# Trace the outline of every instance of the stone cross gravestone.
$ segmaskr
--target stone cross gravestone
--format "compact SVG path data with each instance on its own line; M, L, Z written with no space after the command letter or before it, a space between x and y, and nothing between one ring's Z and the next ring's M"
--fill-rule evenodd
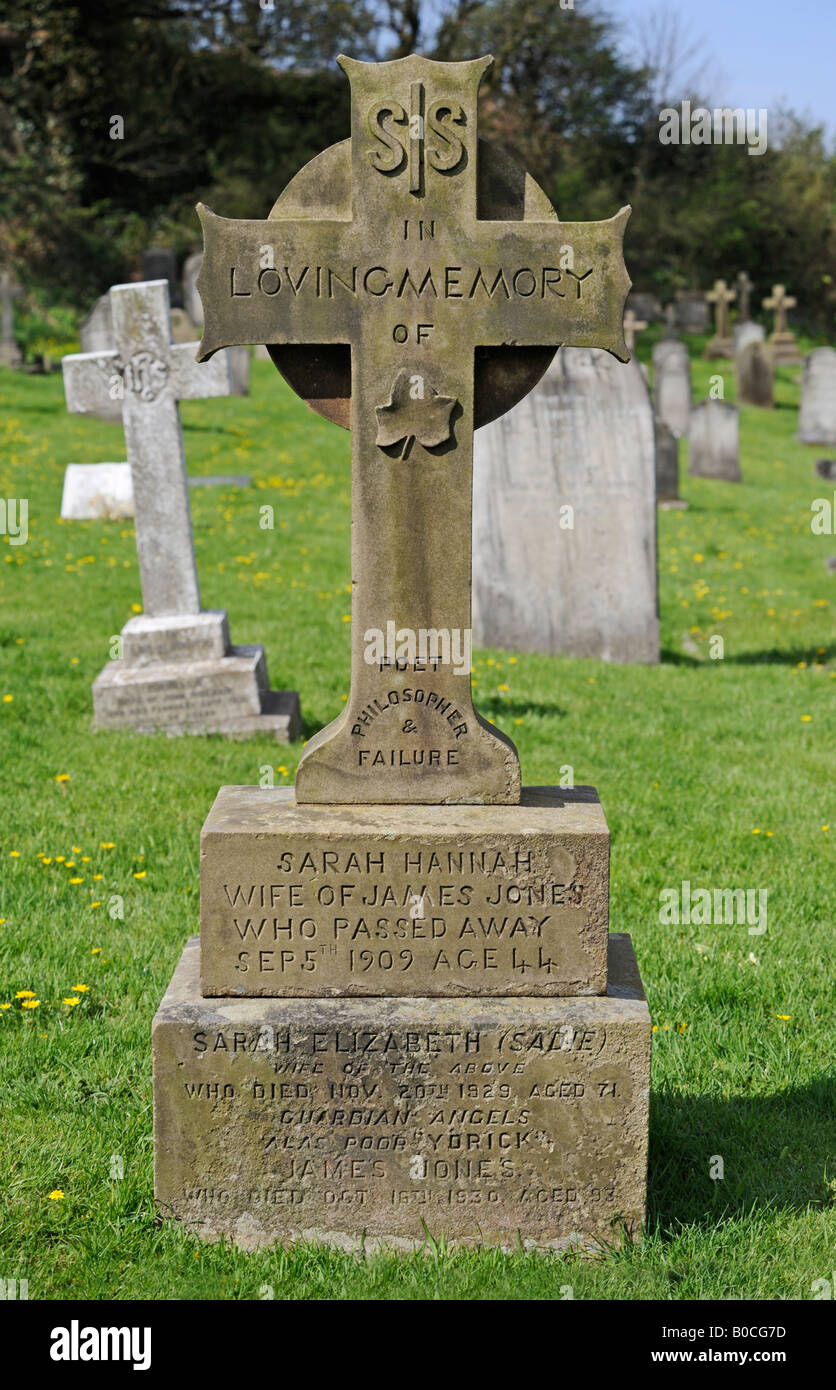
M558 652L622 663L656 663L659 659L653 414L648 389L635 359L625 367L602 350L563 347L535 389L512 410L478 432L475 444L473 559L474 638L478 644L518 651Z
M754 287L747 271L738 272L735 281L738 310L738 324L750 322L751 315L750 311L751 293Z
M447 64L411 57L378 65L339 59L351 85L351 137L307 164L264 222L227 222L204 209L204 357L229 342L265 343L289 380L322 414L351 423L354 515L352 693L343 716L310 743L294 788L223 787L202 830L201 938L188 944L154 1024L156 1198L162 1210L205 1232L252 1245L306 1235L340 1244L410 1248L435 1232L451 1241L526 1242L557 1248L628 1238L641 1227L644 1207L650 1023L628 937L608 932L607 826L594 789L520 788L515 749L476 714L471 703L469 647L452 659L450 642L419 643L418 632L469 633L472 442L474 428L525 395L560 342L607 347L623 361L622 312L628 282L620 250L625 215L597 224L559 223L537 187L477 139L477 89L490 60ZM489 1105L483 1077L508 1076L499 1106Z
M772 409L774 405L774 369L770 349L761 341L753 340L735 357L735 371L738 403Z
M799 418L798 440L803 443L818 443L836 446L836 348L822 347L808 354L804 360Z
M656 415L666 423L677 438L687 434L692 400L690 362L686 345L678 339L664 339L654 346L652 357L653 363L653 393Z
M742 482L739 460L739 412L737 406L723 400L709 399L692 408L689 430L689 475L735 482Z
M648 327L647 321L638 318L630 308L624 316L624 332L626 345L631 354L634 349L635 343L635 333Z
M706 347L706 358L727 358L733 356L733 344L729 329L729 306L736 298L736 292L729 289L725 281L718 278L712 291L706 294L705 299L715 305L715 334Z
M14 299L22 292L10 272L5 270L0 273L0 366L15 368L22 364L23 356L14 336Z
M287 740L299 730L298 701L294 692L270 692L263 647L229 647L226 613L220 610L201 611L178 401L230 393L228 361L223 354L206 368L194 361L194 344L172 344L166 281L117 285L110 292L115 349L65 357L62 364L68 409L83 414L99 411L106 399L119 397L131 476L143 614L129 620L122 632L122 657L109 662L93 685L95 721L98 727L160 728L173 732L222 732L234 736L262 732Z
M663 509L687 508L688 503L679 496L679 439L670 429L665 422L657 417L654 422L655 427L656 489L657 505Z
M762 307L768 310L774 311L774 330L768 339L776 365L799 365L801 360L794 334L789 331L787 321L787 311L796 306L796 299L786 294L785 286L779 284L773 286L772 295L762 301Z

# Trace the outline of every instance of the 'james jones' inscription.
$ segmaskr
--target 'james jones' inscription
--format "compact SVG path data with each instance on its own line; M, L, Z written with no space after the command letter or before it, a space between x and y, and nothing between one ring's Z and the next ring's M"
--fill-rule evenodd
M647 1013L628 936L613 936L610 949L611 995L584 999L515 999L512 1019L503 999L215 1000L197 997L197 940L188 947L154 1025L156 1190L163 1207L208 1233L226 1231L246 1245L277 1238L382 1238L399 1244L443 1231L448 1239L522 1240L558 1247L579 1239L614 1242L639 1228L643 1215L650 1043Z
M597 799L590 788L526 790L523 815L502 809L417 807L408 828L394 808L380 807L356 820L343 808L304 809L304 827L291 788L264 789L223 787L203 830L201 891L202 987L207 995L460 994L593 994L604 992L607 929L608 831ZM258 834L251 834L257 812Z

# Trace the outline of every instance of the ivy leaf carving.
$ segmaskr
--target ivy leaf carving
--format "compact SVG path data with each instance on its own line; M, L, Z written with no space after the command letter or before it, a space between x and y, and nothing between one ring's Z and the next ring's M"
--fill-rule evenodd
M376 407L378 426L376 445L385 448L406 441L400 457L406 458L412 443L415 439L425 448L435 447L446 442L451 436L451 414L457 403L456 398L438 394L421 376L402 369L395 379L388 404Z

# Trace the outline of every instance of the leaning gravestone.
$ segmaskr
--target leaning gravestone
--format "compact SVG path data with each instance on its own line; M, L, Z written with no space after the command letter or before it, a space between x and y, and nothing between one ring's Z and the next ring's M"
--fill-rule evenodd
M654 346L652 357L653 363L653 394L656 416L665 422L676 437L682 437L688 430L692 396L690 362L686 345L677 339L664 339Z
M559 342L607 348L625 360L621 315L628 284L620 250L626 211L607 223L559 223L538 187L486 145L476 142L477 88L490 59L448 65L413 56L381 65L340 59L352 89L351 137L312 160L263 221L228 221L204 209L204 358L228 343L266 343L288 379L330 419L352 418L353 598L351 694L340 716L307 744L294 788L224 787L219 793L202 835L201 937L188 943L154 1023L155 1191L160 1209L202 1232L253 1245L302 1237L367 1248L423 1246L427 1236L516 1246L610 1245L639 1233L645 1208L650 1021L628 937L608 934L608 829L594 789L522 788L514 744L473 710L469 671L437 637L469 632L472 449L474 425L500 413L529 390ZM391 624L398 644L392 653L378 642ZM429 656L418 638L433 629Z
M655 423L656 491L657 505L663 509L687 508L688 503L679 497L679 439L662 420L656 418Z
M737 406L726 401L709 399L692 408L689 432L689 475L733 482L742 482L739 460L739 414Z
M65 357L62 364L68 409L85 414L98 409L109 396L120 395L135 511L135 527L144 614L129 620L121 634L122 658L111 660L93 683L95 725L175 732L219 732L235 737L264 732L286 741L299 730L298 698L294 692L270 692L262 646L230 647L225 611L201 609L196 571L178 401L230 393L228 362L223 354L207 368L194 362L193 344L171 345L167 283L159 281L115 286L110 292L116 350Z
M624 663L659 661L653 413L648 390L635 359L625 367L604 350L563 347L536 388L512 410L476 433L475 445L473 552L473 622L475 643L521 651L557 652Z
M804 359L799 419L798 440L803 443L813 443L836 445L836 348L822 347L811 352Z
M738 324L742 325L750 321L751 317L750 309L751 299L751 293L754 287L747 271L738 272L735 282L738 310Z
M774 408L774 368L770 350L763 342L755 340L750 342L735 359L735 367L737 403L767 408Z
M10 273L4 270L0 274L0 366L16 368L22 364L23 356L14 335L14 298L20 294L21 290Z
M762 325L749 321L743 321L736 324L733 331L733 352L736 359L750 343L765 342L765 331Z

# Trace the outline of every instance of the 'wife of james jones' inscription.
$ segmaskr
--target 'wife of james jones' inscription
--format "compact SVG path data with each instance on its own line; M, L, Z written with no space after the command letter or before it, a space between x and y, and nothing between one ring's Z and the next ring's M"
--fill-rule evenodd
M205 995L282 995L599 994L604 992L608 922L608 830L593 789L526 789L522 808L415 808L408 826L394 808L380 806L355 818L344 808L298 808L291 788L222 788L203 830L201 882L202 986Z

